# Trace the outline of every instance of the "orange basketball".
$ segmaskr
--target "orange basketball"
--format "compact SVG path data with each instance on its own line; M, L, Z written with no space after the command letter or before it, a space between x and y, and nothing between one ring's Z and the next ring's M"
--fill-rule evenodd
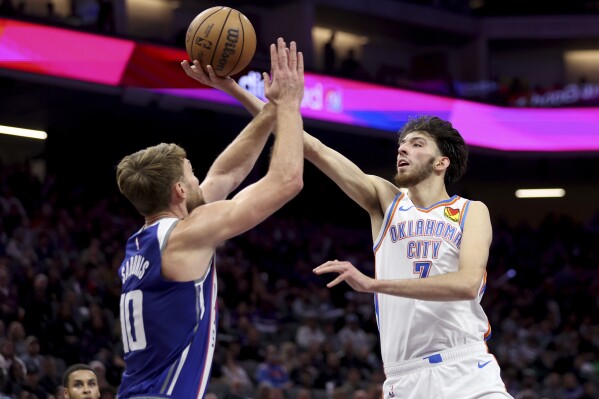
M229 7L217 6L205 10L195 17L189 26L186 35L186 50L191 60L198 60L204 69L206 65L211 65L216 75L220 77L235 75L247 67L254 55L256 48L256 36L254 28L248 18L240 12Z

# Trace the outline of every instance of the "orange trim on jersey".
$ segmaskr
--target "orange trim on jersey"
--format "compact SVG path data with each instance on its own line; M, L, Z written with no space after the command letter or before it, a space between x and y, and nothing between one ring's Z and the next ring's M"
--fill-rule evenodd
M482 293L486 286L487 280L487 273L485 270L482 283L481 287L479 291L479 296Z
M462 223L462 220L465 215L465 209L468 205L469 201L465 201L464 204L461 209L460 214L460 218L458 222L458 223L461 227Z
M456 196L453 201L447 202L441 202L435 205L430 208L426 209L416 207L419 211L423 212L428 213L433 210L439 207L444 206L448 206L453 204L461 198L458 196Z
M405 194L404 192L401 192L401 195L397 199L393 208L390 214L384 229L383 233L380 238L378 242L378 243L374 249L373 253L376 255L376 253L380 247L385 236L391 224L391 222L398 207L400 202L403 198Z
M488 321L488 329L486 333L485 332L484 336L485 341L491 334L491 329L492 331L490 323Z

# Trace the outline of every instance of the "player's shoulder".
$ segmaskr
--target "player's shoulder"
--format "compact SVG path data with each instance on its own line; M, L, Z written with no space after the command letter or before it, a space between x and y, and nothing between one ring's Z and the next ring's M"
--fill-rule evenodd
M488 208L486 204L482 201L478 200L474 200L466 199L469 203L469 207L474 208L486 210L488 210Z
M472 217L477 218L483 218L488 219L490 218L490 214L489 210L487 206L484 202L475 200L468 200L468 213L470 220Z
M383 210L387 208L397 197L401 192L400 188L391 182L381 177L373 175L369 175L374 185L379 204L380 204Z
M487 207L485 203L479 200L477 200L469 198L464 197L460 195L454 195L454 199L456 197L461 201L463 201L469 204L469 206L480 207L485 208Z
M195 208L186 216L180 220L174 228L168 242L179 241L185 245L189 245L200 248L211 248L216 244L215 240L218 240L219 232L227 228L230 223L230 216L233 203L231 200L219 200L207 204L203 204Z
M395 184L388 180L376 175L369 174L367 175L374 185L379 193L383 193L388 194L395 196L401 191Z

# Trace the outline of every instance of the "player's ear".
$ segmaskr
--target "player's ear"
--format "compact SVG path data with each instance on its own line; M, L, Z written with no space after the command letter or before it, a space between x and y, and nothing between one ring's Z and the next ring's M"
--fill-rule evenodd
M185 198L187 194L187 191L185 185L182 181L177 181L179 182L176 182L173 189L173 193L176 197Z
M440 156L442 157L438 157L435 163L435 169L440 171L445 170L449 167L450 163L450 159L449 158L445 156Z

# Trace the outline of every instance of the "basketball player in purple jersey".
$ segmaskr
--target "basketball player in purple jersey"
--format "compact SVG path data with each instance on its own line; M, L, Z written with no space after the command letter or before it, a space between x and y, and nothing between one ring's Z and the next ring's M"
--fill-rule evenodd
M436 117L424 116L409 121L400 131L395 184L376 176L366 174L347 158L304 132L304 156L328 176L351 198L370 214L377 275L373 278L366 276L350 263L336 260L325 263L314 270L315 274L338 273L337 277L327 286L332 287L345 280L356 291L374 293L384 367L387 378L383 387L384 398L427 399L435 398L462 399L486 398L491 399L510 398L502 381L498 362L488 351L485 341L490 337L491 329L480 303L486 286L486 266L493 234L488 209L483 203L448 194L445 186L458 180L466 170L468 149L459 132L448 122ZM183 62L183 67L189 76L223 91L237 99L255 116L265 104L230 79L219 79L210 70L207 75Z
M217 158L201 184L196 176L184 150L175 144L160 144L124 157L117 167L117 180L119 188L145 218L145 225L127 241L125 258L118 272L122 282L120 309L121 328L124 347L125 368L117 398L155 398L200 399L204 397L212 362L217 324L215 250L219 244L252 228L272 214L299 193L303 185L302 119L299 111L304 89L303 58L292 41L289 46L280 38L270 47L272 82L265 73L265 92L270 101L253 119L234 141ZM225 199L250 172L275 125L278 132L267 173L262 179L242 190L231 199Z

